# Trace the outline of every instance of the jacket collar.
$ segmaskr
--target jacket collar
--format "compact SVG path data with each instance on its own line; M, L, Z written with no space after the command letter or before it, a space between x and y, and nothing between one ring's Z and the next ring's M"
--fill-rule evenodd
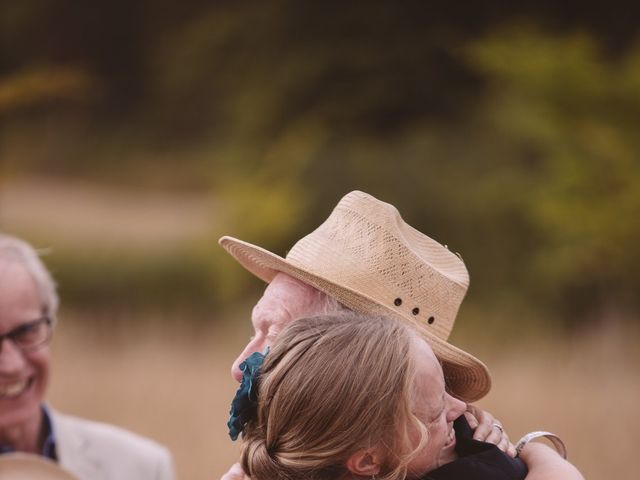
M101 479L103 476L102 468L97 460L99 456L94 454L93 447L90 438L82 434L82 430L74 428L73 420L66 416L52 409L49 409L53 432L55 433L58 461L60 465L81 478Z

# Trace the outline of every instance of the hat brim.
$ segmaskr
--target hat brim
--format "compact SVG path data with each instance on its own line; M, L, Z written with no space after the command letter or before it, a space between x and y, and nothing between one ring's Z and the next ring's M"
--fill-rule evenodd
M46 458L40 456L18 452L0 455L0 478L8 480L78 480L77 478L54 462Z
M223 236L219 241L220 245L249 272L267 283L271 282L277 273L282 272L306 283L332 297L353 310L362 313L372 313L396 317L415 325L415 320L404 316L364 294L292 264L285 259L263 248L229 236ZM418 329L422 337L427 341L442 364L448 389L451 393L468 402L476 401L486 395L491 387L491 379L487 368L480 360L429 332L426 325Z

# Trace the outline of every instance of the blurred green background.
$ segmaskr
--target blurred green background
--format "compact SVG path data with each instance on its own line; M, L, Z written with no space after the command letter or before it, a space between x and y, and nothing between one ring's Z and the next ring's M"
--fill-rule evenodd
M233 234L283 254L295 240L319 224L344 192L360 188L396 205L407 221L463 254L473 277L468 303L491 309L540 309L550 321L583 325L608 315L637 319L640 278L640 161L640 47L633 12L615 13L574 3L522 2L507 7L500 2L477 2L458 9L445 2L270 2L138 1L85 2L27 0L1 3L3 46L0 68L0 118L2 122L1 226L54 249L50 258L68 306L211 311L241 298L258 285L223 256L214 243L219 234ZM67 229L54 218L86 214L89 218ZM30 221L15 209L27 209L20 194L32 200ZM85 221L93 226L94 236L81 241L82 232ZM85 195L97 187L104 194L100 200ZM159 234L150 224L146 240L144 222L165 227ZM91 211L92 200L113 207ZM171 220L163 221L162 210L168 204ZM60 205L57 196L63 192L72 197ZM108 197L124 198L118 208Z
M471 273L471 287L455 332L470 345L481 337L494 343L552 332L568 339L615 325L629 338L638 339L640 274L640 65L639 4L532 1L511 2L357 1L298 2L291 0L233 2L145 0L78 2L67 0L26 0L0 3L2 40L0 62L0 227L49 250L46 260L59 282L64 313L90 319L97 325L131 321L229 327L238 316L246 317L262 286L215 245L219 235L231 234L281 254L323 220L344 193L359 188L397 206L406 221L462 255Z

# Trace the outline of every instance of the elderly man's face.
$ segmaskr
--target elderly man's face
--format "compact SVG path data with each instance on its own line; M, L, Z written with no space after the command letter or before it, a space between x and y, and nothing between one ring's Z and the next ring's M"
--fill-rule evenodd
M11 428L40 418L40 406L46 390L49 370L49 349L46 345L34 351L26 352L5 337L0 345L0 429ZM0 335L4 335L27 323L32 322L42 317L42 304L33 280L25 268L19 263L0 258Z
M284 273L278 273L267 287L263 295L253 309L252 314L252 321L254 333L246 346L234 362L232 366L232 377L240 382L242 375L238 365L254 352L263 352L283 328L291 321L295 319L326 313L327 296L316 289Z

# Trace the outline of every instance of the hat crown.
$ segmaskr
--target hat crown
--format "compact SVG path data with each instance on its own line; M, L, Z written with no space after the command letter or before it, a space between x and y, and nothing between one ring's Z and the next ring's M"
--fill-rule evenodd
M439 243L410 226L404 221L395 207L361 191L353 191L342 198L325 222L308 235L297 242L287 255L287 261L320 276L337 282L385 307L378 313L394 313L445 340L449 337L457 312L467 290L469 279L467 270L462 260ZM337 298L352 309L371 311L370 303L363 309L353 297Z

